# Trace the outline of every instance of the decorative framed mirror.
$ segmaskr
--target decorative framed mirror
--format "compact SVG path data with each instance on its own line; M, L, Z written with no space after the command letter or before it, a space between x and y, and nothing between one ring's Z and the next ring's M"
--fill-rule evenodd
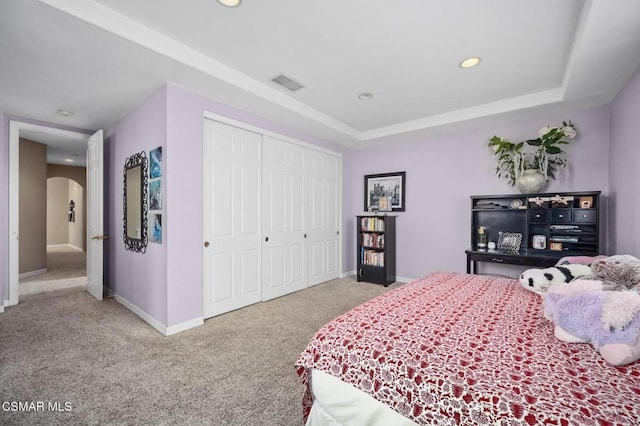
M146 250L148 240L147 231L148 170L148 162L145 151L135 154L127 158L124 168L123 222L124 226L124 243L127 250L144 253Z

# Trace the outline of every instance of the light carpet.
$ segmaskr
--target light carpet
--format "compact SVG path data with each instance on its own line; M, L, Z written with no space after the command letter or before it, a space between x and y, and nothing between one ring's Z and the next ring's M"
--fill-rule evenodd
M207 320L204 325L172 336L163 336L113 299L98 302L84 291L68 290L45 293L46 297L28 298L16 306L8 307L0 319L0 402L42 402L46 405L57 402L62 411L0 411L0 424L15 425L59 424L162 425L184 424L199 425L300 425L303 389L293 368L294 362L315 332L329 320L359 304L399 285L387 287L342 278L267 302L257 304Z
M40 297L39 294L45 292L61 290L68 290L85 289L87 284L86 269L86 253L68 245L47 246L47 272L25 278L19 279L19 295L21 302L26 297Z

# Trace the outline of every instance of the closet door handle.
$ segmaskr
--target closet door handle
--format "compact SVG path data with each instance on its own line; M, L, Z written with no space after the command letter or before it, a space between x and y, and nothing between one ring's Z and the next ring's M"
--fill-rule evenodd
M307 238L307 234L304 234L304 238L306 239Z
M269 237L268 236L265 238L265 242L268 242L269 241Z
M363 273L363 272L362 268L360 268L358 273L359 277L362 277Z

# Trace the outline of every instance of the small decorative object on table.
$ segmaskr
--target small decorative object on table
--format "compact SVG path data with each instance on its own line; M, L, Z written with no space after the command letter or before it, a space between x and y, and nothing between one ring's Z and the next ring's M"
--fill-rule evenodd
M545 249L546 247L546 236L544 235L534 235L532 238L532 244L534 249Z
M486 228L485 226L481 226L477 228L476 233L476 242L477 246L479 249L483 249L487 247L487 235Z
M520 199L515 199L511 201L510 207L516 209L523 208L523 201Z
M558 251L562 251L563 249L563 244L560 242L551 242L550 245L550 250Z
M554 208L567 208L572 206L572 201L573 203L574 197L572 196L562 197L558 195L556 195L550 198L551 206Z
M384 212L392 211L391 203L391 197L389 197L385 194L384 194L378 198L378 207L379 211Z
M549 204L549 197L541 197L537 196L539 197L533 197L528 199L529 207L532 208L547 208Z
M593 197L589 196L583 196L579 198L579 202L580 208L592 208L593 206Z
M519 251L521 245L522 239L522 233L499 232L498 249L509 251Z

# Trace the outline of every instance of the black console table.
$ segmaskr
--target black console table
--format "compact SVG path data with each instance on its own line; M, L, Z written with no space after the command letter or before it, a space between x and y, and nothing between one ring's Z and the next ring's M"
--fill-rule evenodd
M477 273L477 262L520 265L534 267L547 267L554 266L560 258L567 256L594 256L599 254L599 212L602 201L599 191L586 192L494 195L471 196L471 248L465 251L467 259L467 273ZM502 250L498 243L503 235L516 236L519 243L519 250Z
M539 250L531 249L526 249L515 252L500 250L474 250L470 249L465 251L467 258L467 268L466 270L468 274L475 274L477 271L477 262L484 262L502 264L509 264L544 268L554 266L561 257L572 255L582 255L585 253L570 253L566 252L554 253L544 253Z

